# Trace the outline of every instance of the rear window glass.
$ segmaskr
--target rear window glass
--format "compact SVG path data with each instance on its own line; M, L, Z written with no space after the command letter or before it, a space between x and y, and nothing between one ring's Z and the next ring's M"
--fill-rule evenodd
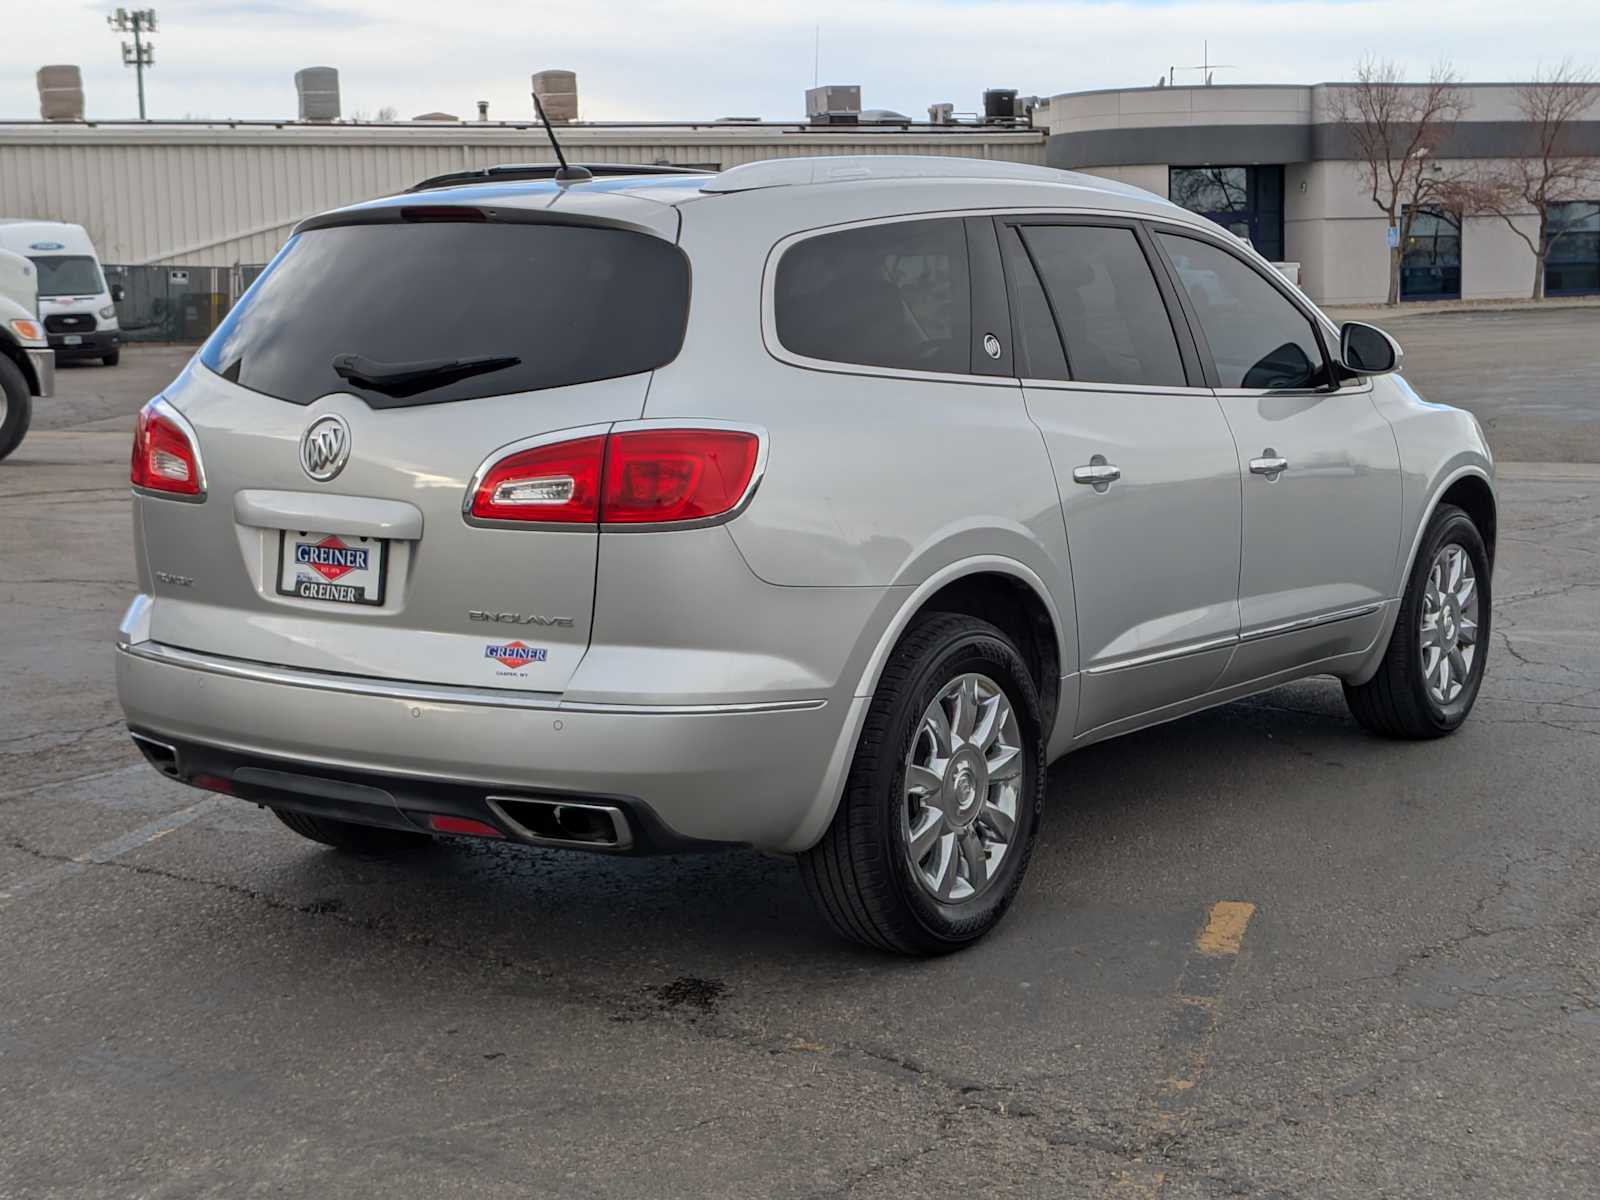
M965 229L959 218L886 223L809 238L794 245L780 258L775 284L775 316L779 340L789 351L816 359L881 367L962 373L970 372L970 296Z
M341 226L308 230L292 238L201 350L201 361L213 371L248 388L301 405L337 390L357 394L374 408L437 403L569 385L643 372L671 362L683 341L689 301L689 265L679 249L649 234L585 226L439 221Z

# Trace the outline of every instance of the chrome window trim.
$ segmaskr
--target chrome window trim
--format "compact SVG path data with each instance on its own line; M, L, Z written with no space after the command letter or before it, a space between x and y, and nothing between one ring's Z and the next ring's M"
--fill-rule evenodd
M190 651L152 641L129 643L119 640L118 652L152 662L247 681L396 700L561 713L628 715L697 716L806 711L824 708L828 702L821 698L778 701L672 705L565 701L555 693L526 693L508 689L411 683L277 666Z
M761 325L763 345L771 357L790 366L828 373L996 387L1018 388L1024 383L1015 377L931 371L848 363L812 358L786 349L777 334L775 308L776 270L782 256L797 243L813 238L856 228L921 220L944 219L958 220L969 217L1057 217L1065 219L1087 216L1113 218L1132 222L1153 219L1139 210L1109 208L997 205L986 207L915 211L854 220L800 230L781 237L769 250L762 272ZM1177 229L1196 228L1181 221L1165 218Z
M1209 398L1214 395L1214 390L1206 387L1193 387L1185 385L1161 386L1121 384L1087 381L1040 379L1022 379L1022 386L1029 389L1082 391L1102 393L1157 395L1189 395Z

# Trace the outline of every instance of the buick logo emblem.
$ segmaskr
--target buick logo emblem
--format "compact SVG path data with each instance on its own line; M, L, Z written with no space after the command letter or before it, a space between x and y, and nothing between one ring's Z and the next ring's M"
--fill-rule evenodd
M312 479L319 482L329 481L339 474L348 459L351 439L348 426L341 416L327 415L316 420L308 427L301 440L300 459L303 470Z

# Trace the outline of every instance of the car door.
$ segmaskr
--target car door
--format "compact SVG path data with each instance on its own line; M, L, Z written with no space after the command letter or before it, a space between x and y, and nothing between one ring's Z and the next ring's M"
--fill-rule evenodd
M1240 456L1243 488L1243 550L1240 581L1241 644L1224 682L1242 682L1366 647L1379 630L1384 602L1391 598L1401 511L1400 467L1394 433L1372 403L1370 383L1337 380L1317 321L1271 269L1202 234L1156 228L1154 237L1173 276Z
M1191 699L1212 689L1229 660L1238 632L1237 590L1241 532L1239 465L1227 423L1204 377L1170 282L1159 269L1147 234L1134 221L1077 217L1003 219L1000 226L1013 310L1013 339L1029 413L1042 432L1057 480L1072 566L1081 670L1076 728L1079 735Z

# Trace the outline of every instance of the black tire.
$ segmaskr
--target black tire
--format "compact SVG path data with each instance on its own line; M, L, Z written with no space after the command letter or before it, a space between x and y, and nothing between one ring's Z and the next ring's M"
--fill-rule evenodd
M945 954L976 942L999 922L1017 894L1037 837L1045 784L1043 733L1036 687L1012 641L994 625L963 614L932 614L913 625L891 655L870 705L839 807L821 842L798 857L802 880L822 915L839 935L879 949L911 955ZM927 709L949 683L966 672L984 675L1003 689L1017 718L1023 769L1017 793L1015 827L1009 846L988 885L966 900L955 904L941 902L920 884L904 840L904 785L907 760Z
M436 839L425 833L365 825L275 808L272 812L286 827L307 839L345 851L364 854L388 854L414 852L436 844Z
M104 367L116 367L120 361L120 348L100 357Z
M21 370L11 359L0 353L0 388L5 400L5 416L0 422L0 460L4 459L20 444L28 429L32 413L32 397L27 380Z
M1344 694L1350 712L1363 727L1379 736L1415 740L1435 738L1451 733L1463 723L1473 706L1483 678L1491 630L1491 580L1488 555L1480 534L1467 513L1452 505L1441 504L1432 515L1413 565L1393 631L1381 665L1371 680L1359 685L1344 684ZM1478 603L1478 631L1470 670L1459 694L1448 704L1440 704L1430 692L1422 668L1421 627L1423 598L1434 559L1445 546L1453 543L1465 550L1475 574Z

